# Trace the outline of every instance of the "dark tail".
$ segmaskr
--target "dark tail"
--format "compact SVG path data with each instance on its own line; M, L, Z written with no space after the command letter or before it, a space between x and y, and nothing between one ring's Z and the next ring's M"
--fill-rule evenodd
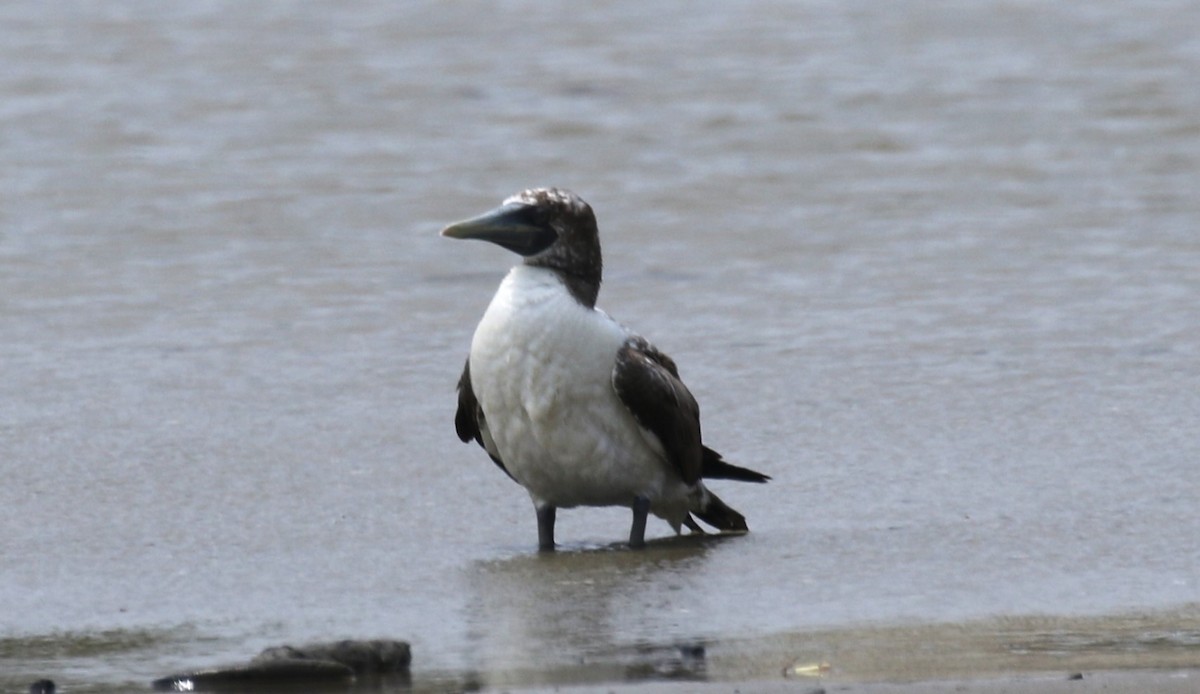
M761 473L725 462L720 454L705 446L703 452L701 477L711 479L727 479L749 482L764 483L772 478Z
M728 506L711 491L707 491L707 501L703 508L692 512L695 516L709 525L721 531L742 532L747 532L748 528L745 518L738 512Z

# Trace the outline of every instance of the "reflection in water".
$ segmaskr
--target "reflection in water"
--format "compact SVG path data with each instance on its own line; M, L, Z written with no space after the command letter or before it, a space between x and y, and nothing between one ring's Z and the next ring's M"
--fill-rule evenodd
M716 543L730 536L709 535L672 538L649 542L644 551L610 548L518 556L504 560L479 562L472 566L468 580L472 593L465 619L478 677L489 686L595 682L631 679L704 678L704 643L688 634L686 622L690 581ZM664 610L678 615L667 623L661 619Z

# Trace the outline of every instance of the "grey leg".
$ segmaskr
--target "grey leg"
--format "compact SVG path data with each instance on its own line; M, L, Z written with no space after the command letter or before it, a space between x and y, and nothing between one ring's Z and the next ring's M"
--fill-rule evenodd
M554 536L554 528L556 517L556 507L548 505L537 507L536 511L538 524L539 546L539 551L554 551L555 547Z
M631 548L638 549L645 547L645 531L648 513L650 506L650 500L642 496L637 496L634 500L632 507L633 515L633 520L630 533L630 538L629 543Z

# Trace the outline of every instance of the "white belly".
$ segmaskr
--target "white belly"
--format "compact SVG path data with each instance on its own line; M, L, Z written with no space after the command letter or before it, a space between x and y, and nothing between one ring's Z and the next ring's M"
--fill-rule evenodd
M684 503L688 489L663 460L660 447L648 439L615 394L611 381L615 355L630 333L602 312L582 306L570 295L552 271L519 265L508 274L476 330L471 346L470 365L473 388L502 461L512 476L529 491L535 502L562 507L630 505L636 495L648 497L659 515L668 507Z

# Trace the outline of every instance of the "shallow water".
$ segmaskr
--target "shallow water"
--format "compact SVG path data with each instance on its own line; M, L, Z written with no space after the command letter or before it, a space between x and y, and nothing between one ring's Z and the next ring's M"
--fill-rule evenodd
M1200 597L1200 444L1195 424L1200 414L1200 90L1200 9L1192 3L1055 5L1040 3L606 3L583 12L540 4L17 2L0 7L0 622L5 687L49 675L80 692L246 658L272 644L345 637L411 639L416 678L505 682L503 673L553 670L578 662L625 668L632 652L863 628L1044 614L1099 620L1130 612L1189 622ZM628 531L627 510L577 510L559 514L560 557L537 556L534 518L525 495L453 432L454 387L474 325L512 258L497 248L438 239L437 230L531 184L571 186L597 208L607 255L601 306L672 353L705 412L705 440L732 460L774 475L771 485L713 485L751 523L751 535L716 542L662 542L640 555L608 548Z

